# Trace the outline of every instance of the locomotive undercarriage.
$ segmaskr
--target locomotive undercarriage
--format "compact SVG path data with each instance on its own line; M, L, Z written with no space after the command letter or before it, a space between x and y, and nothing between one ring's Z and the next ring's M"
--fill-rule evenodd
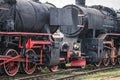
M104 46L103 51L104 49L103 63L106 67L107 66L111 63L113 65L114 65L118 62L119 64L119 53L120 55L119 50L119 46L120 48L119 42L120 34L110 33L106 33L108 34L103 34L104 37L102 38L104 39L103 44Z
M120 34L112 33L105 33L107 34L102 34L100 35L96 38L85 38L82 42L82 51L84 51L85 55L86 53L87 59L86 57L87 63L91 63L98 67L102 64L105 66L108 66L110 64L115 65L118 61L118 63L120 62L119 53L120 55L119 48L120 47L119 42Z
M81 53L80 46L80 42L75 41L78 39L76 38L72 39L70 38L64 37L61 49L60 56L60 57L64 59L64 60L61 61L60 66L61 68L72 67L76 67L85 68L86 62L86 60L84 56L82 55L85 55Z
M64 44L64 49L62 45L62 47L60 57L65 59L61 62L60 67L61 65L63 69L64 68L67 66L77 66L83 68L85 68L86 64L87 61L87 64L93 64L97 67L100 67L102 65L107 66L111 64L112 65L116 65L118 62L120 65L120 43L119 45L120 34L114 33L105 33L107 34L102 34L98 36L95 38L85 38L80 41L82 42L76 42L76 44L81 44L77 47L82 49L73 48L71 52L69 44L65 44L67 45L66 48ZM71 43L72 45L72 41L70 41Z
M47 67L51 69L52 67L56 66L59 62L59 48L58 43L50 40L47 38L51 37L51 34L39 33L35 33L19 32L0 32L1 37L0 44L1 44L0 47L1 48L0 51L1 51L0 56L0 72L3 72L3 70L8 74L6 75L13 76L18 72L20 68L23 69L24 72L28 74L32 74L36 69L38 67Z
M80 52L81 57L80 55L79 57L77 54L72 55L74 54L69 50L67 51L61 51L61 55L60 53L61 56L60 57L64 59L62 60L61 61L59 65L60 65L60 68L64 68L65 69L67 67L74 67L85 68L86 64L86 60L84 56L82 55L81 54ZM64 53L64 57L63 55Z

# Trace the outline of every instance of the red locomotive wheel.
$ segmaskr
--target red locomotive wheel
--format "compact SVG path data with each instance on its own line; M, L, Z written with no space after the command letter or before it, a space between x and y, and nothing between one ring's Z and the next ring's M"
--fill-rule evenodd
M109 56L108 53L110 51L103 51L105 52L103 60L103 64L104 66L108 66L110 62Z
M23 68L26 74L30 74L34 73L34 72L36 69L36 64L37 63L33 62L34 56L37 56L34 50L30 49L28 49L27 51L26 49L26 55L25 53L26 57L25 55L26 59L26 60L27 61L23 62Z
M20 62L10 61L12 62L9 62L5 64L4 65L4 69L7 75L11 76L15 76L13 75L17 74L18 71L20 66ZM7 56L15 57L15 56L19 55L16 50L12 49L8 49L10 50L6 50L8 51L4 54Z
M85 69L86 65L84 65L80 67L83 69Z
M58 71L58 66L52 66L54 67L50 68L50 71L53 72Z

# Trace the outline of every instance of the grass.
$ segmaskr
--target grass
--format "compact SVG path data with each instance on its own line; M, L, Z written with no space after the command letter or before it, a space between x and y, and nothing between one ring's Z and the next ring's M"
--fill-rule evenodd
M82 80L98 80L96 79L100 78L112 75L116 74L120 74L120 68L115 68L117 69L113 69L108 71L99 72L94 74L88 75L86 75L79 78Z
M73 80L100 80L100 78L106 77L106 76L115 75L115 74L120 74L120 68L112 69L108 71L98 72L94 74L91 74L91 75L85 75L85 76L81 76L76 78L76 79ZM63 75L54 75L49 77L49 79L52 79L52 78L61 78L67 76L68 76L63 74ZM50 72L49 69L46 68L41 70L41 73L47 73ZM9 80L13 80L11 77ZM0 79L0 80L5 80L5 79ZM62 69L59 69L59 70L62 70ZM107 79L104 79L104 80L107 80ZM46 77L46 79L48 78ZM69 74L68 75L69 75ZM119 79L118 80L119 80Z

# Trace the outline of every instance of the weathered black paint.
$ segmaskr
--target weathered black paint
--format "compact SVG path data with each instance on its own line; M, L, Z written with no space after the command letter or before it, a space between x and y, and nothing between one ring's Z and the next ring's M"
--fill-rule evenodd
M59 27L56 27L50 26L50 9L54 7L55 7L55 6L51 4L46 4L48 3L44 4L39 2L38 4L38 2L23 0L16 0L16 4L15 2L10 2L13 3L15 4L8 4L9 2L5 2L0 4L2 5L0 7L4 7L10 9L7 11L0 11L0 18L3 24L9 24L11 23L7 21L9 20L13 23L15 23L11 25L15 27L11 29L12 28L6 25L4 25L0 26L2 28L0 29L5 31L9 31L13 30L11 31L27 32L42 32L41 30L43 29L45 25L49 25L49 26L51 33L54 33L57 29Z

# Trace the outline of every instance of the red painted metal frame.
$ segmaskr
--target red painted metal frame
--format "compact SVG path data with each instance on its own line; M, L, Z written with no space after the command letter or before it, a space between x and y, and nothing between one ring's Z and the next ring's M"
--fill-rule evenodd
M52 34L41 33L37 33L25 32L0 32L0 35L30 35L43 36L52 36Z
M86 64L86 59L81 59L77 60L71 61L71 64L70 62L71 66L85 66Z
M52 42L51 41L41 40L33 40L30 38L29 38L26 44L26 49L36 48L41 50L40 53L40 64L42 64L42 57L43 53L42 50L45 46L46 45L52 44ZM22 37L23 36L28 36L26 35L33 36L52 36L52 34L41 33L37 33L23 32L0 32L0 35L14 35L19 36L18 48L24 48L22 44L21 45L22 41L21 39ZM14 57L6 56L1 56L0 54L0 60L4 62L1 62L0 65L1 66L11 61L15 61L24 62L26 61L26 69L28 69L28 65L29 59L28 61L28 57L26 54L26 59L21 58L20 55ZM35 46L36 44L40 46Z
M42 64L42 55L43 57L42 53L42 49L41 48L40 55L40 64Z
M25 67L27 71L28 69L28 60L29 62L28 58L28 54L26 54L26 67Z
M6 61L11 59L15 57L7 56L1 56L0 54L0 60ZM19 57L12 61L16 61L25 62L25 60L21 58L20 59L20 55Z
M2 62L1 64L0 62L0 66L1 66L7 63L16 59L20 58L19 54L18 56L16 56L7 60Z
M61 58L58 60L63 61L65 60L65 58Z
M70 54L70 47L67 52L67 56L69 59L71 55Z
M19 38L18 48L24 48L22 45L21 41L22 42L21 36L22 38L21 34Z
M26 44L26 49L31 49L31 48L39 48L40 49L40 64L42 65L42 56L43 56L42 48L44 48L45 47L45 45L49 45L49 44L52 44L52 42L50 41L33 40L30 38L28 40ZM35 44L40 44L41 46L34 46ZM28 61L27 58L26 61ZM27 63L26 63L27 64ZM27 65L26 66L27 66Z
M45 45L52 44L52 42L50 41L45 41L37 40L33 40L30 38L29 38L26 44L26 49L37 48L42 48L42 46L33 46L36 44Z
M8 8L0 7L0 10L10 10Z

